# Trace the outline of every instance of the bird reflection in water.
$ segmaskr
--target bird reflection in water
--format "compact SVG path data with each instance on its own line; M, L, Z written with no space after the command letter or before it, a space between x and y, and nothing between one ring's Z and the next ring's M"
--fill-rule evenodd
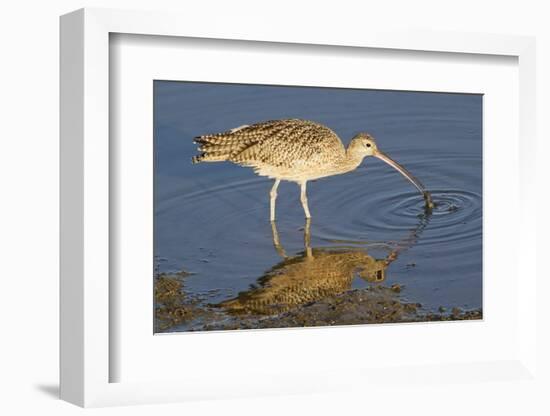
M258 279L258 286L240 293L234 298L225 301L217 305L229 313L242 314L273 315L288 311L301 305L318 301L351 290L353 279L358 277L368 282L383 282L386 277L386 270L402 251L414 245L427 223L429 217L425 216L417 227L402 241L394 245L391 251L385 258L377 259L368 254L367 250L334 247L324 248L311 248L311 220L307 218L304 230L304 251L295 256L287 256L281 244L275 222L272 222L273 245L283 260Z

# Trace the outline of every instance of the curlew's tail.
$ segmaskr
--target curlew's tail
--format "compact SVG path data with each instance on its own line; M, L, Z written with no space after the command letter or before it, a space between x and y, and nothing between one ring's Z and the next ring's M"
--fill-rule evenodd
M224 161L228 160L227 157L213 155L208 153L202 153L200 154L192 157L192 163L194 164L204 162L213 162Z
M234 134L249 126L241 126L241 127L222 133L210 135L206 135L195 137L194 142L199 145L198 150L200 153L192 158L192 163L209 162L232 161L232 159L238 154L250 146L254 141L245 136Z
M192 163L194 164L199 163L203 160L204 156L205 155L200 154L200 155L193 156L192 159Z
M211 140L212 136L202 136L194 138L194 142L199 145L198 150L200 153L192 158L192 164L203 162L215 162L224 161L228 160L231 155L230 152L225 150L223 144L219 143L213 143Z

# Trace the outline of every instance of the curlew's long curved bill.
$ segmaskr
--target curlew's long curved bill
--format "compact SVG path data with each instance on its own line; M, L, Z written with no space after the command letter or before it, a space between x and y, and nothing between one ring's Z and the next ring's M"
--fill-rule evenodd
M392 159L384 153L378 150L372 155L378 158L385 162L394 168L398 171L414 185L422 194L426 202L427 208L433 208L433 204L430 193L426 189L422 183L417 179L406 169L401 165Z

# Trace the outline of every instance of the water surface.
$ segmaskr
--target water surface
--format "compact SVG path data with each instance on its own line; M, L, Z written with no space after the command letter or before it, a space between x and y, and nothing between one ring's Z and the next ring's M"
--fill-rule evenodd
M228 163L190 164L195 151L194 136L224 131L240 125L281 118L305 118L327 125L335 131L346 145L356 132L365 131L376 137L379 148L403 165L426 185L437 205L431 215L424 215L422 197L409 182L389 166L374 158L366 158L355 172L307 183L309 204L313 219L310 225L309 248L328 253L351 253L360 251L375 259L390 259L382 283L354 277L349 285L351 289L377 284L404 286L403 296L408 300L420 303L425 310L458 308L473 309L482 307L482 95L221 84L156 81L154 85L155 189L155 250L157 274L184 271L192 274L185 278L185 293L199 298L206 305L224 302L261 287L267 272L285 260L273 244L273 230L269 220L269 192L273 181L255 175L252 170ZM297 184L282 182L277 201L277 230L280 246L288 258L303 256L307 252L304 243L304 220ZM170 330L185 330L191 327L186 323Z

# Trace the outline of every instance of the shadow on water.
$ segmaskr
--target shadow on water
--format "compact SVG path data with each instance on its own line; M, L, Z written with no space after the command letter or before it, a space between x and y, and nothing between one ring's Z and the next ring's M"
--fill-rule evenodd
M304 251L294 256L287 256L281 243L276 223L272 221L273 244L277 252L283 259L257 280L257 284L249 290L239 293L237 297L227 300L216 305L233 314L250 313L264 315L272 315L288 311L296 307L343 293L351 289L354 278L359 278L368 283L379 283L385 280L386 270L392 262L396 260L399 254L413 245L429 221L429 214L425 214L415 229L411 230L408 236L401 241L388 246L390 252L383 258L376 258L370 255L366 249L357 248L351 249L344 247L325 247L315 248L311 247L311 220L307 219L304 228Z

